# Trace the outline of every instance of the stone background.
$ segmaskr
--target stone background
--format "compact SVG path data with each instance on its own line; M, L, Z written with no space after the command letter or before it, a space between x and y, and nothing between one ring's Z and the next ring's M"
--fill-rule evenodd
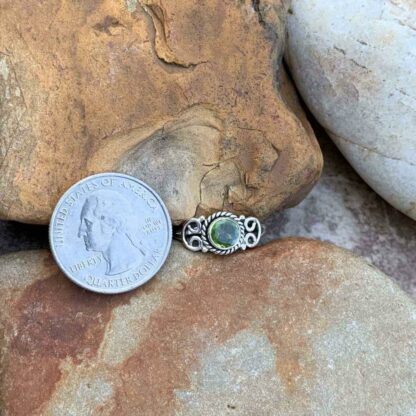
M395 279L403 289L416 298L416 223L389 205L366 185L344 158L321 127L309 116L321 146L325 162L324 171L319 182L304 201L296 207L273 215L266 222L267 229L263 241L290 236L300 236L328 241L362 255L387 274ZM48 247L47 227L0 221L0 254L20 250L43 248Z

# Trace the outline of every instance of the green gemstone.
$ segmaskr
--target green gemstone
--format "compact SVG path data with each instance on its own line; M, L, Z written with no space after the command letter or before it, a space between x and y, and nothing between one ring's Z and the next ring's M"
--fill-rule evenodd
M240 228L238 223L234 220L230 218L219 218L214 220L209 227L208 232L209 239L213 246L219 249L227 249L232 247L237 244L240 238Z

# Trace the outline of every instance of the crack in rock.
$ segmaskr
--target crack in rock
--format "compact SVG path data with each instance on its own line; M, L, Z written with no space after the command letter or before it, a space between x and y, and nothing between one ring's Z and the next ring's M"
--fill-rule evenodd
M334 133L330 130L326 128L328 132L332 135L336 137L336 139L340 139L343 141L372 153L376 154L384 158L397 161L416 167L416 163L413 163L409 161L395 157L387 155L373 148L370 148L361 144L359 144L351 140Z
M186 69L195 67L209 61L188 62L184 61L177 57L168 44L165 26L165 11L158 5L142 1L140 3L144 11L151 19L155 33L154 42L154 48L156 55L163 63Z

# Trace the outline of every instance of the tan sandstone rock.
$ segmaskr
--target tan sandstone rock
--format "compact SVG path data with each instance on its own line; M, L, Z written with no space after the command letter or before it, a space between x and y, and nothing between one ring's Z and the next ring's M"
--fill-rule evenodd
M1 359L0 401L5 415L21 416L156 415L253 415L294 416L315 414L322 416L370 415L377 416L413 414L416 404L416 306L394 283L364 260L334 246L310 240L293 239L279 241L247 252L227 257L193 254L175 244L167 263L158 276L143 287L128 294L116 296L102 296L84 291L67 280L58 270L47 251L23 252L0 257Z
M174 220L222 208L264 216L272 211L298 202L315 183L321 170L322 158L314 137L305 120L299 121L280 96L281 58L285 35L286 0L239 1L91 0L78 2L55 0L2 0L0 7L0 178L0 217L35 223L47 223L57 198L73 183L87 174L111 170L133 174L154 186L166 201Z

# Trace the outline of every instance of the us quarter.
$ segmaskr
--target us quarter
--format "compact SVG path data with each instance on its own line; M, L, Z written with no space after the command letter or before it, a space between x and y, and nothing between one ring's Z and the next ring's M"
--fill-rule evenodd
M125 292L136 288L151 279L159 270L167 258L172 240L172 226L170 217L166 207L161 199L153 189L141 181L133 177L118 173L104 173L87 177L74 185L61 197L55 208L50 222L49 235L52 253L61 270L74 282L85 289L100 293L112 294Z

